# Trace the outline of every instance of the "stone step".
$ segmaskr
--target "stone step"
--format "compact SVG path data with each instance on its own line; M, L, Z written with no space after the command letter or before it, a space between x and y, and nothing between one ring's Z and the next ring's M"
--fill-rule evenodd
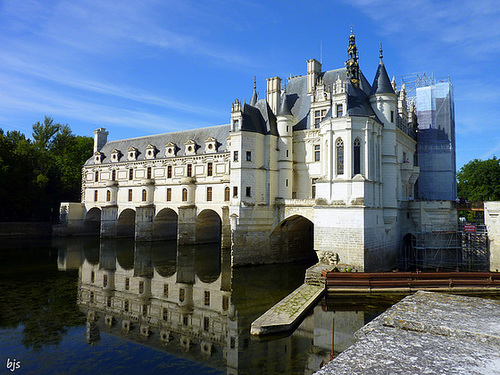
M315 304L325 291L325 285L320 285L303 284L298 288L275 305L251 324L251 335L261 335L286 331L291 329L299 323L301 318L306 314L309 308L314 306Z

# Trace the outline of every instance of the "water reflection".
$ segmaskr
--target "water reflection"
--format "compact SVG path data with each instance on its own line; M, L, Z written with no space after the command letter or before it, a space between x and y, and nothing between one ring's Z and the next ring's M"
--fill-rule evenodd
M294 373L309 374L318 370L321 363L328 359L332 350L332 324L335 326L333 349L337 354L354 342L354 332L388 306L390 302L373 305L370 300L340 300L321 302L294 332L283 336L260 339L250 337L249 330L251 322L302 282L306 266L277 265L231 269L230 254L213 245L177 248L176 242L138 243L127 240L103 240L98 245L86 242L69 246L60 245L58 263L60 270L79 269L77 305L87 317L86 338L89 345L98 345L102 331L208 364L223 369L229 374L241 374L259 371L266 373Z

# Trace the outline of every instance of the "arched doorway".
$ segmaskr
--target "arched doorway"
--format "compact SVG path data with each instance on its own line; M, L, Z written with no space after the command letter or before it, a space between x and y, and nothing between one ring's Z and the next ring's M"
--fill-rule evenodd
M116 231L117 237L135 237L135 222L136 214L134 210L130 209L124 209L119 216L117 222L117 229Z
M177 213L173 209L165 208L160 211L156 216L153 223L153 240L177 240L178 222L178 217Z
M279 254L285 261L304 260L318 260L316 253L314 250L314 226L312 222L303 216L298 215L294 215L284 220L275 228L271 234L271 247L274 253Z
M409 271L417 269L417 258L414 249L414 245L413 247L415 236L409 233L403 237L401 245L400 258L399 257L398 267L400 270Z
M220 242L221 238L221 224L222 222L220 216L214 211L209 209L205 209L199 214L196 219L195 236L197 244L212 243Z
M85 234L94 235L99 235L100 233L101 219L101 211L98 207L94 207L87 212L84 222Z

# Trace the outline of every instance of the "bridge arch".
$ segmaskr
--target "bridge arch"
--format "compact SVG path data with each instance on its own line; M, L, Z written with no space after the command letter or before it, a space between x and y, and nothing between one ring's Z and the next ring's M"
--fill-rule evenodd
M99 235L100 233L101 219L101 210L97 207L93 207L86 213L84 222L85 232L86 234L95 235Z
M136 213L133 209L127 208L122 211L119 215L117 221L116 233L117 237L135 237L135 223Z
M276 254L280 254L281 258L288 261L297 260L318 260L314 247L314 225L312 221L301 215L296 214L288 217L278 224L271 234L270 242L272 250Z
M173 240L177 239L178 227L178 216L176 212L170 208L164 208L159 211L155 217L153 224L153 240Z
M195 233L196 243L199 244L220 242L221 238L221 230L222 222L221 218L217 212L211 209L204 209L196 216Z

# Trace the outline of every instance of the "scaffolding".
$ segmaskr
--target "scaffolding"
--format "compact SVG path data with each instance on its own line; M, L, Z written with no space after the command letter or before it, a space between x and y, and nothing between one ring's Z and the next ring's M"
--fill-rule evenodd
M429 226L424 226L421 231L411 234L411 241L404 244L401 258L399 263L401 269L408 270L433 271L485 271L489 269L489 261L488 238L486 227L483 225L465 225L461 224L458 231L448 231L434 230Z

